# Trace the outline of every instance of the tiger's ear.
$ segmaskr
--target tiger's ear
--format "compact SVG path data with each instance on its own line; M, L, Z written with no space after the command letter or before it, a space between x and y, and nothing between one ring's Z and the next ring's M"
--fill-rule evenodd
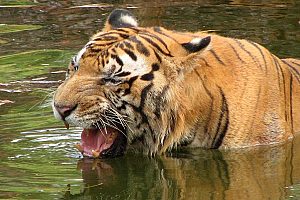
M185 51L181 56L177 57L167 58L169 62L169 66L172 67L170 71L175 73L177 75L173 76L169 76L171 77L175 77L176 82L179 81L183 80L186 74L187 74L194 69L197 64L197 59L204 55L204 53L202 56L202 52L208 49L211 41L211 36L207 36L202 38L198 37L193 39L189 42L185 43L181 43L182 46Z
M114 29L121 28L137 27L138 25L138 23L136 17L129 11L125 9L116 9L114 10L113 10L106 21L103 31L106 32Z
M211 40L211 36L208 36L204 38L195 38L190 41L191 42L181 44L185 49L189 53L195 53L203 50L210 44Z

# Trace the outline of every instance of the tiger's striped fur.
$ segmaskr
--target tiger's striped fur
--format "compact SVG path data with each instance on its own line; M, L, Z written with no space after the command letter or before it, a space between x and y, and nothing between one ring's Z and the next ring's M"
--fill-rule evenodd
M294 59L280 59L258 44L250 41L224 37L203 32L193 33L171 31L161 27L139 28L135 19L130 12L121 9L113 11L108 19L103 30L95 34L91 39L72 61L68 69L68 78L57 90L54 97L53 105L75 107L64 120L77 126L89 128L101 118L105 119L107 110L112 109L126 121L126 135L129 143L138 143L149 154L163 153L178 146L213 148L234 148L283 142L300 131L300 60ZM62 119L57 112L55 106L52 107L57 118ZM116 116L112 119L117 120Z

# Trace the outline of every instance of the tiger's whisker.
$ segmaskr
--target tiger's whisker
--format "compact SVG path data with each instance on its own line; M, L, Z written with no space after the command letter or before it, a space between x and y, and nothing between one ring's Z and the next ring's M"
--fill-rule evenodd
M107 131L106 127L106 123L100 118L99 118L101 125L102 123L106 136L108 134Z
M105 124L106 125L115 129L122 133L127 139L127 135L121 130L115 126L112 125L108 123L104 122Z
M44 102L46 102L44 101L50 97L52 97L55 92L56 91L52 91L52 92L46 94L44 98L38 102L28 109L28 111L30 111L37 106L42 104Z
M103 136L105 134L101 131L103 130L101 129L99 124L98 123L97 121L95 124L100 131Z

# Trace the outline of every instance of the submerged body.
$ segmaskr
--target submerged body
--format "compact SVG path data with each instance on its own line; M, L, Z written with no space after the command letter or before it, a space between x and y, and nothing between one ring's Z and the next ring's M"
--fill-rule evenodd
M146 152L150 154L163 153L176 147L181 146L212 148L236 148L282 142L292 137L294 133L300 132L300 60L294 59L279 59L263 47L253 42L220 36L203 32L195 33L183 33L170 31L160 27L143 28L138 26L135 17L126 10L118 9L111 13L102 31L94 35L81 51L73 59L69 66L66 80L57 90L54 96L53 105L54 114L59 119L83 128L82 143L76 147L86 156L101 157L117 156L123 154L128 143L136 143ZM97 135L102 135L100 140Z

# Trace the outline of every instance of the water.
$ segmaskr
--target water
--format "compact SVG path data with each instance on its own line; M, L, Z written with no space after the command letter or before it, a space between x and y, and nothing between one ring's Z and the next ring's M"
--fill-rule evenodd
M52 93L64 78L65 69L70 57L86 43L89 37L99 29L110 11L115 7L128 7L137 15L142 26L163 26L177 30L213 30L222 35L253 40L262 44L281 57L300 57L300 0L281 1L277 0L235 0L163 1L157 0L144 2L139 0L119 1L95 1L91 0L77 1L61 1L0 0L0 199L227 199L300 199L300 137L281 145L228 151L208 150L196 150L179 152L169 157L158 157L150 159L138 153L132 152L121 158L102 160L83 159L73 146L79 140L81 131L77 128L65 129L62 124L54 119L49 104Z

